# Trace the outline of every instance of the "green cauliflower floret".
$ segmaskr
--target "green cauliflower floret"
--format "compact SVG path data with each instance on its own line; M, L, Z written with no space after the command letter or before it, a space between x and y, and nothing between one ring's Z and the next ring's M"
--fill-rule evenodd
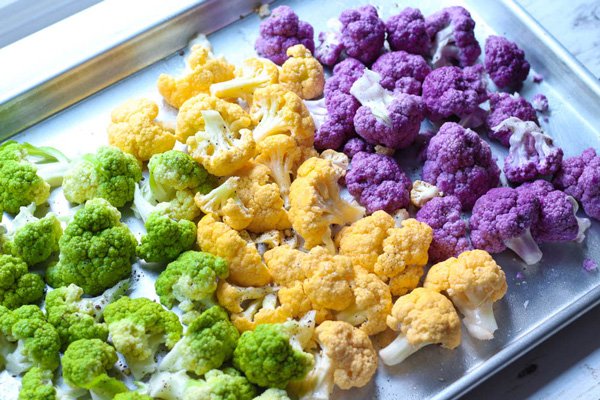
M286 391L281 389L270 388L254 399L255 400L290 400L290 397L288 396Z
M231 358L239 337L239 333L229 319L227 312L219 306L213 306L196 318L189 326L184 336L166 356L161 363L159 369L173 371L185 370L200 376L212 369L219 368L223 363Z
M190 191L178 191L172 200L165 202L157 202L154 198L148 184L141 185L143 186L136 185L134 196L134 200L132 209L139 218L146 222L153 213L159 213L167 216L177 221L182 220L193 221L201 214L201 210L196 206L194 193Z
M33 367L22 377L22 385L19 394L18 400L57 400L57 393L52 381L53 377L53 372L49 370L45 370L37 367Z
M103 199L94 199L87 202L83 208L77 211L65 231L59 242L60 254L58 263L48 268L46 278L49 285L56 288L74 283L83 289L87 295L98 295L118 282L130 276L133 262L135 258L137 241L126 225L120 222L121 213L107 201Z
M36 303L43 297L45 285L42 278L38 275L33 273L29 273L27 264L20 258L5 254L0 256L0 305L13 309L26 304Z
M122 151L115 147L103 146L94 154L88 154L82 157L67 173L64 178L63 185L64 194L67 200L80 205L90 199L99 198L107 199L114 207L121 207L133 200L135 184L142 179L142 172L141 163L133 156Z
M233 368L225 368L223 371L214 369L205 374L204 380L195 381L187 386L183 399L186 400L251 400L255 397L257 392L255 387L239 372Z
M51 324L46 321L45 316L38 306L26 305L12 311L6 309L0 310L0 326L5 342L17 342L16 350L11 346L3 349L6 369L13 374L20 374L27 371L33 367L37 367L53 371L59 366L60 339L56 330Z
M55 253L57 253L59 249L58 243L63 231L59 220L54 214L50 213L41 219L34 216L36 205L33 203L27 207L21 207L19 212L12 222L10 229L7 230L4 236L5 243L2 247L5 253L14 255L24 260L27 264L32 265L38 264L47 260Z
M153 375L148 384L148 392L151 397L166 400L252 400L256 394L256 389L247 379L236 370L232 368L225 368L223 371L217 370L208 371L205 375L205 380L198 380L190 378L184 371L179 371L175 373L167 372L161 372Z
M177 150L172 150L152 156L148 164L149 172L149 180L150 188L155 199L161 202L167 202L172 200L178 191L188 191L206 193L210 191L216 183L215 178L211 175L189 155Z
M129 286L129 281L125 280L105 291L101 296L93 298L82 298L84 290L74 284L51 291L46 295L45 306L49 322L54 325L59 334L63 350L71 343L77 340L97 338L104 341L108 339L108 328L105 323L100 322L104 308L110 303L125 294Z
M163 306L146 298L140 298L132 299L128 297L122 297L104 309L104 318L108 326L111 340L117 350L124 355L130 370L136 379L141 379L146 375L153 372L156 368L155 356L161 344L165 344L170 350L181 339L182 327L176 314L163 308Z
M180 309L189 313L199 305L201 309L207 308L217 304L214 296L219 279L224 279L228 277L228 263L223 259L204 252L188 251L179 256L176 261L171 262L164 271L160 274L155 283L155 288L162 304L171 309L178 303Z
M300 341L296 335L303 333L298 330L298 325L292 321L281 324L266 324L260 325L253 331L247 331L242 334L234 353L233 364L247 376L249 381L262 387L285 388L290 381L304 378L313 366L314 360L312 355L303 351Z
M120 393L116 395L113 399L114 400L154 400L150 396L136 392L129 392L125 393Z
M61 184L64 172L69 164L69 160L56 149L49 147L37 147L27 143L18 143L14 141L8 141L0 145L0 212L5 211L15 215L21 206L25 206L34 203L38 205L45 203L49 196L51 186L57 186Z
M63 376L66 383L70 386L89 390L95 400L112 400L116 394L130 391L125 384L119 380L108 375L108 371L112 368L118 359L117 354L114 348L108 344L98 339L80 339L70 344L64 354L62 361Z
M191 249L196 241L196 224L187 220L176 221L165 214L161 212L153 212L145 222L145 226L147 234L142 236L140 245L137 248L137 255L148 262L169 262L174 260L183 252Z

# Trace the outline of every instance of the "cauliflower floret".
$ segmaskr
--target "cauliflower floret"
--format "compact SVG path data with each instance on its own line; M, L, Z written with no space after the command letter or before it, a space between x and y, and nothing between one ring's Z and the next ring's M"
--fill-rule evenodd
M380 350L379 355L385 365L397 365L423 347L432 344L441 344L444 348L453 349L459 346L461 341L461 327L460 320L451 302L444 296L429 288L417 288L407 295L400 297L393 306L391 314L387 318L387 324L393 330L399 332L397 338L388 346Z
M293 227L305 240L305 247L308 249L324 243L329 249L335 249L331 236L331 225L335 224L344 225L360 219L364 214L365 210L361 207L348 202L340 197L338 181L341 176L340 169L335 167L332 161L314 157L304 162L298 170L297 177L290 187L290 207L289 216Z
M300 44L288 48L286 52L289 58L283 64L279 78L280 84L285 88L295 93L303 99L311 99L319 97L323 94L325 80L323 68L319 61L313 57L309 49Z
M302 267L307 278L303 283L304 291L315 306L319 308L325 308L336 311L340 311L345 309L351 305L354 299L351 283L354 278L354 272L350 258L346 256L336 255L331 254L325 247L316 247L303 257L302 263Z
M199 245L202 250L225 259L229 264L229 280L234 283L243 286L262 286L267 284L271 281L271 277L256 248L254 243L245 241L240 233L232 229L224 223L220 222L212 215L207 215L199 221L197 232Z
M410 198L411 202L415 207L420 208L424 206L428 201L434 198L443 196L443 192L440 191L436 186L424 181L416 180L413 184L412 188L410 192Z
M386 317L390 313L392 306L392 298L389 287L379 278L374 274L370 273L360 268L355 268L355 277L351 284L355 299L354 303L349 307L342 311L336 314L336 319L347 322L354 326L358 327L368 335L374 335L383 331L386 329Z
M300 250L294 249L286 245L282 245L274 248L266 252L263 256L267 267L272 277L275 284L283 286L293 286L296 282L301 282L307 277L302 267L303 260L306 254Z
M424 268L428 260L428 250L433 237L432 229L427 225L414 219L408 219L402 222L401 228L390 229L387 236L383 242L383 252L378 258L374 268L374 273L384 280L389 282L391 293L395 296L403 295L417 287L420 279L424 272Z
M355 222L351 225L343 228L336 236L336 244L339 248L339 254L349 256L352 260L353 265L361 267L369 272L373 272L378 258L383 252L383 241L387 236L389 230L395 227L394 219L384 211L377 211L370 215Z
M181 78L176 78L167 74L161 74L158 79L157 83L158 91L165 99L167 103L176 108L180 108L187 100L200 93L208 93L211 85L214 83L230 80L234 78L234 66L230 64L222 57L215 58L212 54L209 48L199 45L193 45L190 56L188 60L189 72Z
M341 31L341 41L348 56L355 58L363 63L368 64L372 63L379 55L383 47L385 39L385 24L379 17L377 10L374 6L369 4L352 9L346 9L340 15L339 19L342 24Z
M250 104L253 94L256 89L265 87L269 85L278 83L279 77L279 71L277 65L268 59L260 58L250 58L243 61L241 67L236 68L235 74L235 78L231 80L214 84L210 88L211 95L216 97L233 99L240 98Z
M481 340L491 340L498 327L493 312L493 303L503 298L507 290L507 285L505 274L501 268L487 252L480 250L471 250L463 253L456 258L451 258L430 268L424 283L424 287L433 290L446 293L464 316L463 322L472 336Z
M188 137L187 142L190 154L194 159L204 166L209 173L219 176L226 176L230 175L247 163L254 155L256 146L251 131L247 129L242 129L238 131L234 131L217 111L211 110L200 111L204 122L204 130L198 131L194 136Z
M428 56L431 45L431 40L427 32L427 28L424 17L419 9L407 7L397 14L390 17L386 22L387 41L393 51L405 51L412 54L418 54L424 56Z
M176 140L173 131L155 120L159 112L158 105L153 101L146 99L136 99L130 100L113 110L111 117L112 122L108 127L108 138L109 144L118 147L123 151L131 154L141 161L148 161L152 156L172 149Z
M530 65L525 58L524 51L520 48L516 44L501 36L491 35L487 37L485 44L485 66L492 81L500 88L519 88L527 77L530 70Z
M256 156L254 161L268 167L272 178L279 187L280 192L283 199L285 208L289 209L289 193L292 177L296 175L297 169L302 159L302 150L297 144L295 140L289 136L282 134L277 134L266 138L259 142L257 146Z
M257 143L269 136L281 133L290 135L297 141L300 146L309 147L313 146L315 128L313 120L305 104L299 96L280 85L270 85L264 88L258 89L254 92L250 115L257 125L253 131L254 139Z

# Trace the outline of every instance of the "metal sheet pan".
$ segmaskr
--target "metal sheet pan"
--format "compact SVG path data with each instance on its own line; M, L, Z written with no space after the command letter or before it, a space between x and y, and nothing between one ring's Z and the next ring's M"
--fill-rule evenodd
M183 48L194 32L210 33L251 10L256 2L240 0L228 1L188 1L175 1L171 12L115 39L113 44L90 54L84 54L79 65L67 65L47 76L40 69L40 79L26 85L11 81L12 91L0 91L0 140L27 126L37 123L14 137L19 140L60 147L71 157L87 152L106 142L106 129L111 109L126 99L144 96L161 101L154 84L161 72L177 74L185 69L184 58L176 52ZM495 257L506 271L509 288L507 297L494 306L500 328L491 342L477 342L465 334L461 347L453 352L430 345L396 368L380 366L376 379L368 386L359 390L335 393L334 399L415 399L426 398L445 399L457 397L600 302L600 272L587 272L581 268L584 258L600 259L600 224L595 221L584 244L543 245L544 257L539 265L527 267L508 252ZM541 124L564 149L568 157L590 146L600 149L600 85L582 66L519 6L510 0L494 1L445 1L335 0L326 2L315 0L285 0L276 3L291 5L302 19L312 22L317 32L328 18L337 16L343 8L367 2L377 5L384 18L409 5L421 8L425 14L451 4L462 4L471 11L477 23L476 33L482 45L486 35L497 33L505 35L523 47L534 70L546 77L540 85L528 79L521 93L529 99L537 92L545 93L550 100L551 116ZM257 34L258 16L250 15L210 35L216 53L226 55L229 60L236 63L253 54L252 45ZM157 272L135 266L140 278L136 291L152 295L148 288ZM59 190L52 194L51 208L64 212L66 205ZM409 151L399 154L406 168L412 168L411 155ZM172 119L174 114L163 106L162 119ZM494 152L502 159L506 149L494 145ZM128 216L127 220L139 234L140 225ZM41 122L36 122L64 108L61 112ZM418 177L418 170L410 169L411 174ZM525 279L517 279L518 271L524 275Z

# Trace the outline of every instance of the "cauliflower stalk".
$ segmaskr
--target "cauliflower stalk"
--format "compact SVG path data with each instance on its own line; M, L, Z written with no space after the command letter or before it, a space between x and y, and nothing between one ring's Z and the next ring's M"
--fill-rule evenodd
M440 292L445 292L463 315L465 325L472 336L480 340L491 340L498 327L493 312L493 303L500 300L506 294L507 286L505 275L502 269L487 252L480 250L471 250L463 253L456 258L451 258L435 265L430 269L424 283L424 287Z
M268 59L260 58L250 58L243 61L241 66L235 69L235 78L231 80L213 84L210 88L211 95L216 97L233 99L240 98L250 102L253 94L256 89L265 87L269 85L278 83L279 79L279 73L278 66Z
M425 288L417 288L410 293L399 298L394 305L390 314L387 318L387 324L393 330L398 332L396 339L386 347L380 350L379 355L385 365L395 365L399 364L411 355L427 345L436 344L441 344L443 348L452 349L458 347L461 341L461 327L460 320L451 302L446 297L431 289Z

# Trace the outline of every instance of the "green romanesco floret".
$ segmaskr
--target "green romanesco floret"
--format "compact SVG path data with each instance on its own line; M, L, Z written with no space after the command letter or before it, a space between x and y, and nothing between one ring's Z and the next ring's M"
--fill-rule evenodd
M238 331L230 321L227 312L219 306L214 306L205 311L190 324L185 335L165 357L161 363L159 369L173 371L185 370L200 376L212 369L219 368L223 363L231 358L239 337Z
M129 392L125 393L120 393L116 395L113 399L114 400L154 400L150 396L136 392Z
M174 260L183 252L191 249L196 241L196 224L187 220L181 220L177 221L160 212L153 212L145 222L146 234L142 236L140 245L137 248L137 255L148 262L169 262Z
M149 171L149 184L154 198L160 202L164 202L171 201L175 196L177 191L184 191L189 190L195 192L206 193L212 189L216 183L215 177L211 175L189 155L177 150L171 150L164 153L154 155L150 160L148 165Z
M170 309L179 303L179 308L186 312L197 308L204 309L217 304L214 296L219 280L228 278L228 263L223 259L206 252L188 251L179 256L175 261L171 262L159 276L155 283L155 289L160 298L161 303Z
M270 388L264 392L259 396L254 398L253 400L291 400L286 391L281 389Z
M215 369L207 372L204 377L204 380L192 381L187 387L183 399L186 400L251 400L255 397L257 392L255 387L238 371L233 368L226 368L222 370Z
M105 199L94 199L87 202L84 207L77 211L65 231L59 242L60 254L58 263L48 268L46 276L47 282L53 287L66 286L73 283L82 288L87 295L98 295L118 282L130 276L132 263L135 257L137 241L126 225L120 222L121 213Z
M66 383L70 386L89 390L95 400L112 400L116 394L130 391L125 384L116 378L109 376L107 371L111 370L118 359L117 354L114 348L108 344L98 339L80 339L70 344L64 354L62 361L63 376Z
M38 264L47 260L54 254L58 252L59 248L58 243L63 231L59 220L54 214L50 213L41 219L34 216L36 205L33 203L27 207L21 207L19 212L13 220L5 235L6 243L2 246L6 254L10 253L20 258L29 265L33 265Z
M33 367L22 377L22 385L19 394L18 400L58 400L56 390L52 382L53 376L53 372L49 370L45 370L37 367Z
M59 151L50 147L37 147L27 143L18 143L14 141L8 141L0 145L0 211L6 211L12 214L16 214L21 206L25 206L34 203L38 205L45 203L50 195L50 186L60 186L65 171L69 164L69 160Z
M110 303L125 294L129 286L129 281L125 279L96 298L82 298L84 293L82 289L74 284L56 289L47 293L45 301L46 312L50 323L55 326L59 334L63 350L71 343L77 340L97 338L106 342L108 335L108 326L101 321L104 308Z
M266 324L260 325L253 331L247 331L242 334L235 349L233 362L235 366L245 373L249 381L262 387L285 388L290 381L302 379L312 368L314 361L313 356L303 351L302 347L298 345L295 335L294 323L284 323L282 324Z
M20 258L5 254L0 256L0 305L13 309L26 304L36 303L43 297L44 291L44 284L43 280L39 275L28 272L27 264Z
M182 327L176 314L163 308L163 306L146 298L140 298L132 299L128 297L123 297L108 305L104 311L104 318L109 327L110 338L118 351L123 354L133 375L137 379L141 379L146 375L153 372L156 368L155 356L162 343L170 350L180 340L182 332Z
M133 200L135 184L142 179L142 172L141 163L133 156L122 151L115 147L103 146L94 154L85 155L69 169L64 178L63 185L64 194L67 200L73 203L80 204L85 203L88 199L101 198L108 200L114 207L121 207Z
M6 369L13 374L20 374L27 371L33 367L38 367L49 370L55 370L59 364L60 339L56 330L51 324L47 322L44 313L35 305L25 305L15 310L3 312L0 318L0 326L2 334L6 341L16 343L16 348L5 356Z

